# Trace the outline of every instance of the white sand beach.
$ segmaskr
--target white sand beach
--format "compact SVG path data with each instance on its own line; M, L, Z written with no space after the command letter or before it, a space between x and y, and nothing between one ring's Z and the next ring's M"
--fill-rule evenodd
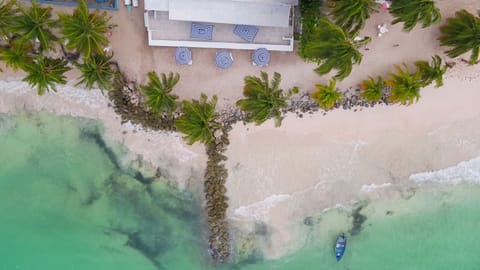
M445 168L480 155L480 66L467 66L459 59L446 59L457 64L444 77L444 86L438 89L429 87L422 90L419 102L409 106L387 106L383 105L355 110L338 109L327 113L304 114L302 119L293 114L287 116L278 129L271 120L261 126L236 124L231 132L226 164L229 171L227 186L229 201L228 220L240 228L251 229L254 221L267 223L272 232L271 244L265 255L274 259L288 251L297 235L291 224L302 222L303 218L340 203L349 207L355 201L370 197L394 197L415 183L407 178L412 174ZM261 70L269 73L278 72L282 75L282 86L285 90L297 85L303 91L311 91L317 83L327 83L329 76L319 76L313 71L315 64L305 63L293 53L272 52L270 66L260 69L250 64L250 51L233 51L235 61L232 67L222 71L215 67L213 59L216 49L192 49L194 63L190 66L179 66L174 63L173 48L147 47L142 8L133 9L130 15L122 5L118 12L109 12L118 26L113 32L111 42L115 57L123 71L139 83L145 82L147 71L166 72L179 72L181 79L174 91L182 98L197 98L201 92L219 95L219 109L229 108L242 96L243 78L247 75L258 75ZM132 159L139 155L154 166L167 169L170 178L184 188L194 185L201 192L201 183L191 183L202 176L206 159L203 146L198 144L191 146L186 145L179 134L146 131L130 125L121 125L120 118L108 105L109 101L97 90L88 91L71 86L59 87L59 92L39 96L24 83L20 82L22 74L1 67L6 71L0 74L0 112L11 112L17 109L46 110L59 114L99 119L105 124L107 136L123 143L132 153ZM386 75L393 71L393 65L428 59L435 54L444 55L438 41L439 24L421 30L418 25L411 33L401 32L401 24L388 25L390 32L378 38L376 25L393 20L385 10L371 16L362 35L372 36L372 42L367 45L368 50L360 49L364 56L361 64L354 67L352 74L338 85L341 90L354 89L368 76ZM458 1L438 0L444 20L462 7L473 12L479 7L477 1L465 0ZM71 72L70 80L78 75Z

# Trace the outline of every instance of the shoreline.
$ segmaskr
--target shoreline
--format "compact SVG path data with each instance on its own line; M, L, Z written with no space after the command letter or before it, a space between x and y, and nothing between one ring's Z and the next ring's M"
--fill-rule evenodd
M479 83L480 66L467 66L459 59L450 60L457 64L445 74L445 86L439 89L427 88L422 90L420 101L410 106L380 105L323 111L287 114L280 128L274 128L272 119L260 126L238 122L232 127L225 165L229 173L226 183L229 206L226 218L243 233L255 231L257 224L263 224L270 235L263 251L266 258L277 258L298 248L298 232L292 231L292 224L300 222L304 218L339 204L349 208L365 195L365 189L378 187L374 195L378 198L401 196L402 191L416 185L407 179L414 173L439 170L480 155L480 109L477 103L480 99L480 94L475 88ZM89 91L74 87L76 71L68 72L68 86L58 86L59 93L47 93L41 97L25 83L8 77L11 71L7 69L0 76L0 112L13 112L19 108L32 111L47 110L53 113L97 119L104 124L106 138L123 144L130 150L129 158L133 160L140 158L161 169L164 175L181 189L190 189L202 198L204 173L207 157L203 145L188 146L182 140L180 134L146 130L130 123L121 124L120 116L115 113L108 98L96 90ZM145 34L137 29L143 25L143 16L133 10L131 17L123 7L112 19L122 27L115 30L111 38L112 50L116 52L116 60L133 83L145 83L146 71L154 70L158 73L179 72L182 77L175 91L183 99L198 98L200 91L219 96L219 111L231 110L233 102L240 98L244 76L267 72L279 71L283 76L282 88L300 87L302 93L308 93L318 83L326 83L328 76L318 76L313 71L315 64L303 62L295 53L272 53L272 63L262 70L251 66L249 52L235 51L235 63L228 71L220 71L210 63L214 50L193 49L195 64L189 67L176 66L173 59L173 48L151 48L145 45ZM434 53L444 57L443 49L431 41L438 36L438 26L422 29L418 28L409 33L401 32L401 25L389 25L390 32L381 38L374 38L367 48L360 49L364 55L362 63L354 67L353 74L337 85L348 95L355 92L358 83L369 76L386 75L393 71L395 64L429 59ZM392 19L387 12L380 12L369 19L362 35L376 36L376 25ZM473 9L475 5L466 1L453 3L439 2L444 19L451 16L458 6ZM132 48L143 52L139 55L131 53ZM64 7L55 7L55 10L69 10ZM162 59L161 66L153 59ZM132 37L125 43L125 36ZM391 191L390 186L399 189Z
M480 110L473 105L480 99L480 93L473 88L480 80L458 70L450 70L445 77L445 87L440 89L423 88L421 101L410 106L380 105L347 110L340 108L327 112L304 113L302 118L294 113L288 113L280 128L275 128L272 119L260 126L238 122L231 129L226 166L230 174L226 184L230 207L227 212L228 219L234 229L235 245L242 245L245 237L255 230L255 224L264 224L267 231L271 233L269 241L275 244L264 246L264 256L268 259L279 258L299 248L298 232L292 231L292 224L302 222L303 219L339 204L351 209L356 202L369 194L377 199L389 196L402 196L400 191L416 185L406 179L413 173L445 168L480 155L480 134L475 131L480 129ZM84 117L100 120L105 125L105 135L108 139L122 143L129 149L129 158L135 160L139 156L154 167L165 169L166 178L178 184L179 189L188 188L202 198L203 183L197 179L203 179L205 152L201 145L186 146L180 135L172 132L147 131L130 123L121 124L120 118L109 105L108 98L96 90L90 91L70 86L59 87L59 93L48 93L40 97L25 84L16 80L0 81L0 112L14 112L17 108L33 111L46 110L56 114ZM440 145L457 136L457 145L467 144L471 148L462 150ZM374 192L364 192L369 187L383 186L387 188L376 188ZM406 151L417 144L421 149ZM408 160L400 164L394 163L403 158ZM474 74L478 67L474 67L470 73ZM436 157L435 161L430 156L433 152ZM416 161L408 159L413 157L419 157ZM391 138L390 142L381 137Z

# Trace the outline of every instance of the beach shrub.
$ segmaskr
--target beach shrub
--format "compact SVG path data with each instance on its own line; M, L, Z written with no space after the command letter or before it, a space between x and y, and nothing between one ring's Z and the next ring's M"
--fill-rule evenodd
M437 88L443 86L443 76L446 72L448 68L446 64L442 67L442 59L437 55L432 56L432 61L430 65L427 61L417 61L414 63L418 71L422 74L423 87L428 85L435 81L436 85L434 86Z
M173 74L171 71L168 75L161 73L161 80L155 72L149 72L148 75L149 81L147 85L140 86L140 88L147 97L146 105L153 111L157 113L167 113L168 116L176 109L178 96L171 94L173 88L178 82L180 77L178 73Z
M342 100L341 94L336 88L336 80L332 78L329 82L329 85L324 85L318 84L314 86L318 89L316 90L318 91L311 93L311 97L315 99L320 108L327 110L332 109L335 105L336 103L340 103Z
M90 14L85 0L80 0L77 7L74 11L72 15L64 13L60 13L58 14L61 24L60 32L64 35L62 39L66 41L66 48L69 50L75 50L83 55L87 59L91 57L95 54L100 55L105 54L104 49L109 43L106 35L115 25L109 23L111 16L108 16L106 12L99 13L101 12L97 10Z
M32 63L28 63L25 67L25 71L29 74L22 80L27 82L31 87L37 87L39 96L50 90L56 91L56 84L66 84L66 78L64 73L71 69L67 66L68 62L64 60L45 57L43 55L39 55Z
M279 88L281 80L281 75L275 71L272 79L270 83L267 72L261 72L261 77L251 76L246 76L244 79L245 82L243 94L246 98L237 101L236 104L241 110L247 112L246 121L249 122L253 122L257 125L261 124L271 117L273 117L275 121L275 126L281 126L282 116L281 109L287 107L286 99L292 94L285 95L284 90Z
M25 8L21 5L17 5L20 12L11 19L11 23L6 29L12 33L12 35L18 35L18 40L22 43L35 42L39 42L40 46L40 50L45 50L47 51L53 48L53 42L57 40L57 37L50 31L58 26L58 21L53 19L52 18L52 8L48 7L44 8L39 6L36 0L32 0L30 8Z
M454 58L471 51L471 54L469 64L473 65L478 61L480 49L480 11L478 11L478 16L475 17L474 15L465 10L461 10L455 13L455 17L447 18L447 21L445 25L441 26L440 30L442 34L439 38L442 46L453 47L445 52L449 57Z
M306 59L317 62L320 65L315 70L318 74L323 75L329 73L333 69L337 71L337 72L334 78L340 80L345 78L351 73L353 64L360 64L363 55L356 49L360 46L369 42L371 38L367 37L360 41L355 41L349 38L345 32L338 26L332 23L327 19L324 18L319 20L310 38L305 45L304 51Z
M208 98L206 94L202 93L199 100L192 99L191 101L183 100L182 105L182 115L175 122L176 129L186 135L184 138L188 144L192 144L198 141L205 144L210 144L214 139L214 133L215 129L220 129L221 125L217 122L218 116L215 110L216 105L218 100L217 96L214 95L211 101L208 101Z
M396 66L397 74L393 73L390 74L390 79L386 80L386 84L391 87L390 91L390 95L388 101L395 103L399 103L403 105L410 105L417 101L420 97L420 89L424 84L421 73L417 70L415 73L411 73L406 64L404 64L405 70L403 70L401 66L398 65Z
M331 13L333 16L335 24L341 27L351 37L355 37L358 33L364 26L366 21L370 16L371 12L372 13L378 12L378 3L375 2L375 0L329 0L332 6L330 9Z
M378 76L376 82L374 78L369 76L369 80L364 80L360 85L360 89L364 90L360 95L360 97L364 98L367 102L376 102L382 99L383 95L383 91L386 87L387 86L384 80L381 76Z
M416 23L421 23L423 28L427 27L435 23L439 23L441 20L441 14L439 9L435 5L435 1L431 0L394 0L389 8L390 14L395 18L392 22L392 25L403 21L403 31L410 31L418 24Z
M79 69L82 74L79 79L80 81L76 84L77 86L82 84L86 86L88 89L92 89L95 85L101 90L111 90L113 87L113 80L118 74L111 66L112 56L100 55L96 54L91 57L84 59L83 63L79 63L75 62L75 66Z

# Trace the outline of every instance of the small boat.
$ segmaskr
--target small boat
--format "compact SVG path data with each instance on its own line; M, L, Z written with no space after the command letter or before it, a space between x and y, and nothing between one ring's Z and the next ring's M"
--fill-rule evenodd
M335 249L335 253L337 262L341 260L344 254L346 247L347 241L343 233L337 239Z

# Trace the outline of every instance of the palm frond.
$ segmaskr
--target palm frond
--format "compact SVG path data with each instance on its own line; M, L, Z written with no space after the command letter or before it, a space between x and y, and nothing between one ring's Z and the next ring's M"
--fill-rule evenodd
M185 134L184 138L188 144L192 144L198 141L205 144L210 144L214 139L214 130L222 127L217 121L219 115L215 113L216 104L218 100L217 96L213 96L212 100L208 102L208 98L203 92L198 100L193 99L192 101L184 100L182 103L182 116L175 121L175 125L176 129Z
M315 85L318 91L311 93L311 97L315 99L320 108L327 110L328 110L332 109L335 105L336 103L340 103L342 100L341 94L336 88L336 81L335 79L331 79L328 86L319 84Z
M28 63L25 68L28 74L23 80L27 82L31 87L37 87L38 92L39 96L50 90L56 91L56 84L66 84L66 78L64 73L71 69L67 66L68 62L64 60L45 57L43 55L39 55L32 63Z
M439 28L442 34L439 39L442 46L453 47L445 52L449 57L454 58L471 51L471 54L469 63L472 65L478 62L480 43L480 15L476 17L472 14L465 10L461 10L455 13L455 17L447 18L447 23Z
M168 76L162 72L161 76L161 80L155 72L148 72L149 83L146 85L141 85L140 88L143 92L147 98L146 105L153 111L157 113L164 113L170 114L176 109L178 96L173 94L170 94L174 86L178 83L179 79L179 74L170 72Z
M236 104L242 110L247 112L246 121L249 122L253 122L257 125L261 124L271 117L275 118L275 125L280 127L282 118L281 113L281 109L287 107L286 101L287 97L283 94L283 89L278 89L281 81L281 75L275 71L271 84L269 81L268 74L262 71L260 77L252 76L246 76L244 80L245 82L243 95L245 96L245 99L238 100Z

